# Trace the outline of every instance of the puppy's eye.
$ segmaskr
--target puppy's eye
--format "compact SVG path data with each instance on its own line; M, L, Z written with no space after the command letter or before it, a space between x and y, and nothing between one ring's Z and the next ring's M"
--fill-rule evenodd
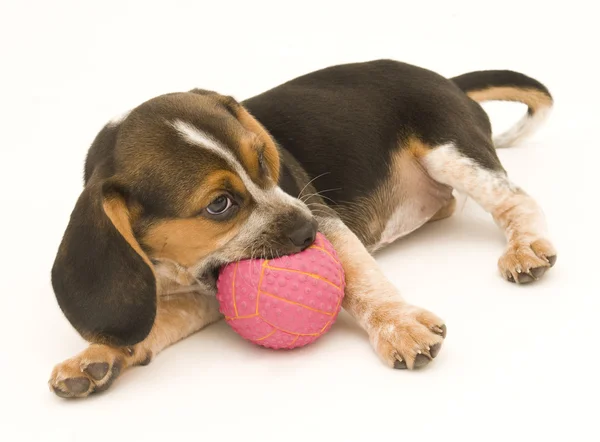
M221 195L211 202L212 203L205 208L207 212L212 215L219 215L223 214L229 210L233 206L233 202L231 198L225 195Z

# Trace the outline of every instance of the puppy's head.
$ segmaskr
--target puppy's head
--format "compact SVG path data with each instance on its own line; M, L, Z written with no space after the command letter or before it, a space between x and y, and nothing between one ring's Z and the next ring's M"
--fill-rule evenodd
M53 285L60 307L77 330L88 340L116 345L131 345L144 339L151 329L156 313L157 288L166 277L184 284L201 284L205 290L215 290L215 278L219 265L249 257L272 257L300 251L312 243L316 233L316 223L306 205L283 192L277 185L279 174L279 155L275 144L263 127L236 101L209 91L194 90L157 97L139 106L121 120L108 123L98 135L89 151L85 169L85 187L77 203L59 249L52 272Z

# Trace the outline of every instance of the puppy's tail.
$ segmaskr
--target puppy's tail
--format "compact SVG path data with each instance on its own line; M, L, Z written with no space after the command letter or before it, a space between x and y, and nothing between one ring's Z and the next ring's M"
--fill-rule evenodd
M450 79L473 100L480 102L495 100L502 101L520 102L528 105L528 110L525 116L514 126L506 132L494 137L493 141L497 148L508 147L534 133L541 123L549 116L553 103L553 99L547 88L540 82L521 73L505 70L492 70L467 73Z

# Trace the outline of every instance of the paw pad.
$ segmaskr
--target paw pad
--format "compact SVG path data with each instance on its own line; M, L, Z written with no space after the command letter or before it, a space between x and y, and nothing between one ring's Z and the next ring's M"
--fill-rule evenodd
M74 395L78 395L87 392L90 386L90 380L85 377L79 377L75 378L69 378L64 380L64 384L68 391L69 392Z
M109 367L109 363L103 362L105 363L93 363L89 364L85 370L94 380L102 380L106 375L108 371Z
M120 358L115 359L111 362L91 362L86 358L73 358L62 363L56 366L51 376L49 383L51 390L60 397L67 398L82 398L94 393L106 390L120 374L123 362ZM107 356L106 360L111 360Z

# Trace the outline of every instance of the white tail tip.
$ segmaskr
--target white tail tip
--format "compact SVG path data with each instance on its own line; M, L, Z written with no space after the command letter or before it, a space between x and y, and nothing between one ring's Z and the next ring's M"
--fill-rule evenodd
M511 128L505 132L493 137L493 141L496 148L501 148L510 147L519 142L532 135L538 128L550 115L552 108L551 106L538 108L533 114L528 113L518 122Z

